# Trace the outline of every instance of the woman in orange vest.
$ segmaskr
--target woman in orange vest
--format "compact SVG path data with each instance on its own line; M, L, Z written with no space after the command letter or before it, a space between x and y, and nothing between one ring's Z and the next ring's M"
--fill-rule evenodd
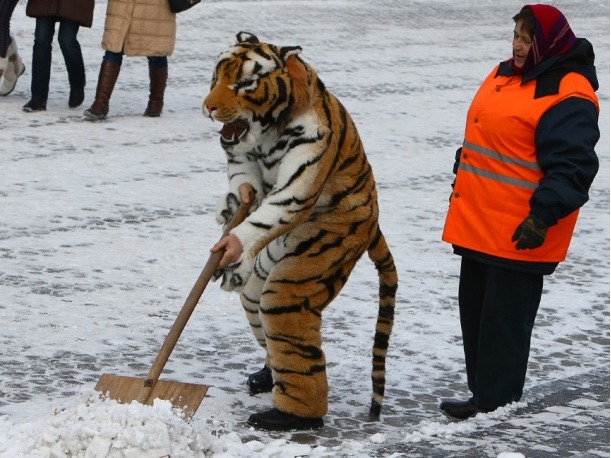
M598 118L597 79L592 46L585 38L576 38L563 14L552 5L525 5L514 18L513 57L497 66L478 89L468 112L463 145L457 152L454 170L456 175L442 239L452 244L455 253L462 256L458 298L468 385L473 397L466 401L443 401L440 406L442 413L453 419L462 420L519 400L522 396L529 354L531 335L542 294L544 275L550 275L566 256L580 207L587 202L589 188L598 170L598 161L594 148L599 138Z

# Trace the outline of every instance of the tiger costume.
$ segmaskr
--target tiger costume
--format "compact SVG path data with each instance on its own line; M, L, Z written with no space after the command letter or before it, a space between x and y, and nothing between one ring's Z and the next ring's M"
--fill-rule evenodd
M373 351L373 392L370 415L379 418L385 387L385 360L393 321L398 278L392 255L379 226L377 192L373 174L355 125L345 108L326 88L313 69L298 56L301 50L298 46L278 46L262 43L252 34L242 32L237 35L237 43L218 56L210 89L202 108L204 116L223 123L220 140L228 161L229 192L221 200L217 209L217 220L224 225L238 206L241 185L248 184L255 190L257 201L246 220L231 231L229 237L236 237L242 249L238 258L223 269L222 289L240 291L240 299L257 342L266 350L266 367L271 369L273 409L249 416L249 424L265 429L307 429L321 426L328 407L328 388L321 333L322 312L341 290L358 260L366 251L376 266L379 278L379 307Z

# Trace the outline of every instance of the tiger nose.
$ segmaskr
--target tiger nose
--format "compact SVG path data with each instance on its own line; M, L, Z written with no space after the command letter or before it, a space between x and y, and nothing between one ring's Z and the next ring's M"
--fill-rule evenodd
M205 117L212 117L212 113L218 109L215 105L207 103L205 100L202 104L202 112Z

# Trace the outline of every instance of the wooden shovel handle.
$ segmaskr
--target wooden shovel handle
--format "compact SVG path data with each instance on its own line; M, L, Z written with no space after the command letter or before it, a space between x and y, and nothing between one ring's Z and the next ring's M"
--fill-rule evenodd
M147 376L144 380L144 384L136 400L142 404L146 404L152 390L177 342L200 298L205 288L217 269L224 253L224 250L220 250L211 254L183 306L167 336ZM251 192L249 202L247 203L242 202L239 206L232 218L225 228L221 239L227 235L235 227L245 220L252 204L255 200L254 192Z

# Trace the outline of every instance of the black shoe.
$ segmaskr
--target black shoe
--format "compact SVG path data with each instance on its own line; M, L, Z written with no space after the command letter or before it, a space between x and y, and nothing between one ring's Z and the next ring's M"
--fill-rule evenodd
M273 388L273 380L271 370L266 366L264 366L263 369L248 376L247 384L252 394L271 392Z
M284 413L274 408L257 414L252 414L247 421L248 424L254 427L267 430L285 431L292 430L304 430L315 429L323 427L324 423L322 418L299 417L295 415Z
M468 419L473 417L479 413L484 411L475 406L471 401L443 401L439 407L440 411L447 417L451 419L460 421Z
M83 103L84 99L84 87L71 87L68 104L70 108L75 108L79 106Z
M46 111L46 101L39 100L35 99L31 99L30 101L23 106L23 111L26 112L31 112Z

